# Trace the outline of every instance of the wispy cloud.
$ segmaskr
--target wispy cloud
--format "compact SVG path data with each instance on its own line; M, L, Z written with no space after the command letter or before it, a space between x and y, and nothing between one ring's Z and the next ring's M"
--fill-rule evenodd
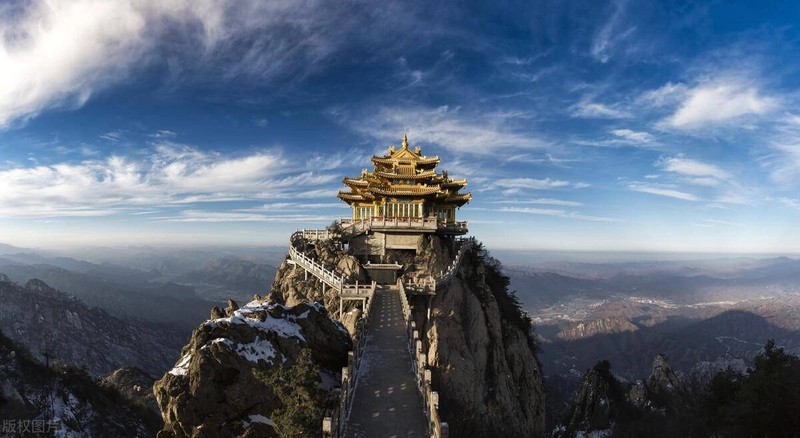
M576 207L584 205L580 202L571 201L549 198L536 198L534 199L521 199L505 200L493 201L493 203L498 204L508 204L519 205L530 204L553 205Z
M681 191L668 186L640 183L632 183L627 186L629 190L661 196L684 200L691 201L700 201L699 197L693 194Z
M407 132L411 142L432 143L455 152L482 155L490 154L499 149L517 148L524 149L545 147L546 143L530 131L529 121L530 115L525 113L512 111L476 112L459 107L442 106L434 108L420 107L410 107L402 108L381 106L372 110L367 114L355 114L339 110L332 112L332 115L355 130L372 138L384 142L397 143L403 132Z
M542 179L526 178L499 178L494 183L495 187L510 189L524 189L545 190L571 186L569 181L546 178Z
M426 33L441 32L433 26L421 25L422 20L413 16L413 9L392 3L376 5L368 12L362 12L368 5L347 1L330 4L315 0L302 2L245 0L233 2L222 2L211 0L144 0L109 2L102 0L34 0L0 4L0 20L5 38L0 38L0 70L4 74L0 86L0 129L31 118L49 108L80 108L96 93L128 80L139 71L154 64L163 65L168 71L166 84L202 83L210 87L244 77L260 84L279 79L285 84L299 81L313 73L343 47L363 41L371 44L378 40L393 43L391 29L423 38ZM379 25L391 21L392 26Z
M684 180L694 185L711 186L719 185L719 183L732 180L731 175L726 171L715 165L683 157L670 157L668 158L663 158L657 162L657 165L665 171L674 173L688 177Z
M628 129L615 129L609 132L613 135L621 139L634 144L646 144L654 142L654 137L650 133L641 131L636 131Z
M690 89L682 89L671 86L673 92L684 94L679 98L681 103L675 112L665 120L666 125L679 129L694 129L740 119L745 116L759 116L773 111L779 108L779 99L763 95L755 84L739 79L725 78L706 83L702 83Z
M614 10L610 18L603 24L595 35L593 39L590 51L591 56L598 61L605 63L610 59L612 53L617 45L631 36L636 30L636 26L625 26L624 20L625 6L626 1L618 1L613 3Z
M529 214L558 217L579 220L598 222L618 222L621 220L613 218L580 214L576 212L556 209L548 209L519 207L505 207L498 210L502 212L519 213Z
M245 156L230 156L170 143L154 145L150 155L129 157L116 155L104 159L84 161L78 164L63 163L46 166L20 167L0 171L0 186L5 187L0 193L0 217L87 216L99 216L157 209L168 209L179 205L222 202L332 196L340 175L319 173L316 169L292 166L280 153L269 150L257 151Z
M169 216L154 217L150 219L171 222L200 222L204 223L227 222L269 222L292 223L327 222L331 221L330 217L319 215L299 215L295 214L273 215L254 213L224 212L205 210L181 210L177 215Z
M762 158L762 164L769 172L771 180L777 183L784 185L796 186L800 180L800 116L794 115L789 115L780 119L776 127L776 131L769 141L772 150L766 156Z
M573 117L584 118L596 118L619 119L631 117L631 114L626 111L612 107L602 103L594 102L590 100L581 100L570 108L570 113Z

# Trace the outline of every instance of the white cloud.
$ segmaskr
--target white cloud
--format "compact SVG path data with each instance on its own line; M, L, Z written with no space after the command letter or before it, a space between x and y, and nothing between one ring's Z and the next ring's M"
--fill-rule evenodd
M516 205L527 204L535 204L552 205L567 206L576 207L581 206L584 204L579 202L562 200L550 198L537 198L533 199L525 199L507 200L493 201L493 203L500 204L512 204Z
M200 151L191 147L172 144L159 144L147 158L115 156L102 159L24 168L18 167L0 171L0 217L97 216L157 209L169 209L179 205L233 201L262 201L268 199L306 198L333 196L340 175L317 173L316 169L292 167L280 154L272 151L259 151L246 156L232 156Z
M633 191L651 194L661 196L691 201L698 201L701 199L693 194L680 191L674 188L649 184L635 183L631 183L627 187Z
M706 163L699 161L682 157L663 158L656 164L666 171L689 177L686 181L695 185L712 186L719 184L720 182L733 180L731 175L726 171L715 165Z
M744 81L736 79L723 79L714 82L704 83L688 90L679 107L674 114L666 119L666 123L672 127L680 129L693 129L721 123L739 119L744 116L758 116L771 112L779 107L778 99L761 95L757 87Z
M571 184L567 181L547 178L542 179L524 178L499 178L494 183L495 187L510 189L529 189L540 190L551 189L569 186Z
M520 213L550 216L573 219L580 220L600 222L619 222L619 219L597 216L585 215L574 212L562 210L518 207L507 207L497 210L503 212Z
M422 25L403 5L383 4L368 13L353 14L353 9L365 6L345 1L334 5L315 0L305 2L245 0L233 2L210 0L32 0L28 2L0 3L0 73L0 129L25 121L48 109L80 107L96 93L128 79L130 74L154 64L165 66L167 85L180 85L188 80L214 84L222 81L246 77L263 84L279 77L289 83L300 80L314 71L344 45L381 38L392 39L386 28L423 38L424 31L440 32L431 26ZM381 22L390 20L394 26L380 26ZM365 17L369 17L369 26L362 26Z
M455 152L485 155L500 149L511 148L541 148L546 146L544 142L529 132L529 123L522 123L530 119L530 114L515 112L487 112L471 113L459 107L441 106L437 108L413 107L380 107L372 109L369 114L353 116L340 110L330 113L355 130L383 142L397 144L403 133L407 131L410 143L433 143Z
M623 23L625 8L625 1L619 1L614 4L615 10L610 18L599 30L593 38L590 53L593 58L605 64L610 58L615 46L633 34L636 29L635 25L620 32L619 28Z
M688 87L682 83L673 84L672 82L670 82L657 89L648 91L641 94L636 100L638 104L645 106L656 107L660 107L676 105L683 99L684 99L688 92Z
M653 136L647 132L635 131L628 129L616 129L609 132L623 140L633 143L650 143L654 141Z
M800 182L800 116L790 115L782 118L776 127L776 133L771 137L770 144L773 152L762 159L762 165L767 168L770 173L770 178L775 182L782 185L789 185L793 186Z
M800 211L800 199L796 199L792 198L783 197L778 199L778 201L782 204L786 206Z
M181 210L178 215L170 216L155 217L152 219L170 222L201 222L205 223L228 222L272 222L289 223L330 222L330 217L318 215L272 215L256 213L223 212L204 210Z
M628 112L616 109L601 103L594 102L587 100L582 100L570 108L570 113L573 117L586 118L606 118L613 119L628 118L631 116Z

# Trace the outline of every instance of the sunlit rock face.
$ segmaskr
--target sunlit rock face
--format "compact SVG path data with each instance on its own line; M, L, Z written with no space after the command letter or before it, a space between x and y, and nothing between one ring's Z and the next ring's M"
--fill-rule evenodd
M502 277L493 261L476 248L465 255L457 276L446 288L437 291L431 302L431 318L424 330L434 389L440 393L440 407L443 419L448 422L453 436L481 436L498 435L518 437L541 436L544 430L544 394L540 369L536 356L536 347L529 323L510 302ZM417 254L430 259L417 261L417 268L435 269L448 263L452 246L439 238L431 238ZM423 328L424 316L417 312L416 319Z
M303 303L290 307L263 300L255 300L238 309L228 309L229 316L207 320L194 331L189 343L182 349L180 359L154 386L154 393L164 421L164 427L158 437L217 436L276 436L271 414L283 404L270 386L256 376L254 370L270 375L283 367L292 366L303 348L310 349L314 363L320 367L320 384L340 381L340 369L347 364L347 353L352 347L350 337L342 325L331 318L321 305L314 303Z

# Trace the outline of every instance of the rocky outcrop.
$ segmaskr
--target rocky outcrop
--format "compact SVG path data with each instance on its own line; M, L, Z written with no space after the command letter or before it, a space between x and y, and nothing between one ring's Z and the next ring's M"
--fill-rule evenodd
M575 436L581 433L585 434L593 432L597 435L601 435L607 430L609 434L618 410L619 403L616 385L618 384L608 371L596 368L587 371L575 396L573 407L566 426L566 436Z
M279 267L273 282L269 297L275 301L290 306L305 302L321 302L329 309L338 309L339 303L335 291L328 287L324 293L320 281L310 274L306 275L304 269L290 263L287 258ZM303 239L296 239L293 243L296 247L302 249L305 254L339 275L343 275L347 281L353 282L357 281L366 282L366 273L356 259L330 241L307 241ZM353 304L349 303L346 310L350 309Z
M433 386L440 394L440 411L444 420L448 422L453 436L478 436L501 435L508 437L529 437L542 435L544 426L544 394L540 368L536 356L536 347L529 321L520 311L515 299L507 290L507 278L500 273L499 264L493 260L478 246L465 255L457 275L445 288L438 290L431 303L431 318L426 327L422 312L416 314L417 325L424 328ZM432 237L418 253L417 267L427 269L447 266L450 261L452 244L443 238ZM424 304L417 302L417 308L424 312Z
M256 374L271 375L294 364L303 349L309 349L314 362L321 369L320 384L338 381L340 370L347 362L347 352L353 347L350 338L341 324L333 320L321 305L314 303L301 303L291 307L263 300L255 300L240 308L232 311L229 317L208 320L195 330L189 343L182 349L180 361L154 385L154 393L164 421L164 427L158 437L276 436L272 413L284 407L276 391Z
M39 361L45 361L45 356L82 367L95 376L101 376L123 366L135 366L155 375L163 373L170 365L175 348L171 334L155 330L144 324L135 324L113 317L101 309L89 307L80 301L56 290L39 280L30 280L23 286L11 282L6 278L0 280L0 329L11 338L27 347Z
M685 391L682 384L663 355L657 354L652 364L650 376L645 380L637 380L631 387L628 392L627 397L628 402L637 408L653 411L657 410L662 411L666 409L679 409L681 405L681 399L685 393Z
M111 388L119 393L131 402L148 408L156 414L160 414L153 393L152 389L155 379L148 373L136 367L124 367L114 371L98 381L101 387Z

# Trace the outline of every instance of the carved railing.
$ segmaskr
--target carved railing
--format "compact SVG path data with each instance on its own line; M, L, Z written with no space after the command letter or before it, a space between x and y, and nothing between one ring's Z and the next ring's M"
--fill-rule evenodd
M344 276L338 275L334 272L326 268L320 263L304 254L293 245L289 245L289 254L292 261L316 277L324 283L341 293L344 286Z
M362 232L366 232L373 228L399 228L448 231L455 233L466 233L468 229L468 221L449 222L443 221L435 217L372 217L363 219L354 219L344 218L340 220L343 230L352 234L357 234Z
M431 371L428 367L427 356L424 352L422 341L419 337L419 332L416 328L416 323L412 320L413 314L413 308L409 303L402 280L398 279L397 284L400 295L402 312L406 322L409 353L411 355L416 384L422 396L429 434L432 438L447 438L449 433L449 425L442 420L439 414L439 399L438 392L434 391L431 384Z
M355 391L355 387L354 382L361 364L364 353L368 327L372 312L373 300L369 299L365 308L362 316L356 323L355 334L353 342L353 350L348 353L348 362L347 366L342 368L342 373L341 388L336 407L323 418L322 431L323 438L337 438L341 436L348 417Z
M429 435L434 438L447 438L449 433L449 424L443 421L439 413L439 396L437 391L434 391L431 382L431 371L428 366L427 356L423 349L423 345L414 321L409 321L408 327L409 341L409 348L412 359L413 369L417 386L422 396L423 402L423 406L428 424Z
M327 229L303 229L295 232L292 236L301 236L305 239L313 241L322 240L327 240L336 237L336 233L333 232Z

